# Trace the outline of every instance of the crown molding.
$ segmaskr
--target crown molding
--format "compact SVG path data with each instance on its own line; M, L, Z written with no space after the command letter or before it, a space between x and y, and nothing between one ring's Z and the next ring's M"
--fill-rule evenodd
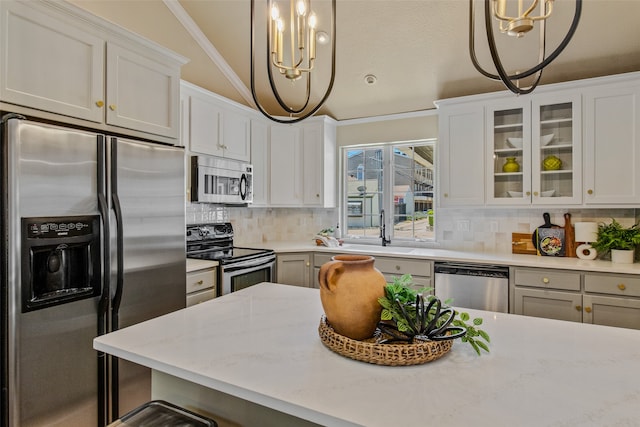
M178 0L163 0L164 3L173 14L197 43L220 70L242 97L250 105L255 105L251 93L247 87L233 70L215 47L189 15L179 3Z

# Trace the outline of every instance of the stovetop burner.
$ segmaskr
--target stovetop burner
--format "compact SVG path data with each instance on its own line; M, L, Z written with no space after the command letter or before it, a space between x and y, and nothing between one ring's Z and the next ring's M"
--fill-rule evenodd
M218 261L222 264L227 264L273 255L275 251L268 249L258 249L239 247L233 247L233 228L231 223L214 223L212 224L206 224L188 225L186 233L187 249L187 258Z

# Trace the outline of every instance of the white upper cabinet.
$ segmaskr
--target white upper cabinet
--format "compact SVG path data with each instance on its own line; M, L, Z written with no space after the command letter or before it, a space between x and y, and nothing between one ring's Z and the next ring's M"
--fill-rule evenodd
M581 150L582 146L581 133L580 95L572 91L536 96L526 96L490 103L486 108L487 124L487 163L490 172L487 176L487 204L506 205L526 205L530 204L555 205L581 204Z
M74 124L82 124L69 118L97 123L93 127L110 130L110 126L174 139L178 138L179 108L179 83L180 67L187 61L178 55L96 17L68 3L37 1L8 1L0 1L2 39L0 45L1 69L0 100L4 103L27 108L29 113ZM46 116L46 112L57 116Z
M475 206L484 204L484 126L485 122L483 104L457 105L456 106L439 105L439 159L438 172L440 179L439 189L438 193L440 206L444 207L457 206Z
M303 161L302 152L302 135L301 128L296 125L289 125L273 124L270 129L269 170L269 205L275 207L294 207L303 205L303 172L302 165Z
M267 205L271 207L335 207L337 198L336 193L336 125L334 120L326 117L313 117L296 124L271 124L267 151L268 159L268 169L265 174L268 184L268 192ZM255 140L251 142L256 148L252 154L264 153L263 147L256 146L261 140Z
M640 205L640 76L633 82L620 82L591 88L584 91L585 127L584 135L585 149L585 204L590 205Z
M2 24L1 54L2 62L0 96L1 100L8 103L31 107L100 123L104 117L104 81L105 45L104 40L70 20L37 9L28 4L1 0L0 5Z
M336 207L336 127L334 121L325 117L307 119L303 124L303 205L311 207Z
M268 175L269 165L269 125L264 118L255 118L251 120L251 161L253 168L253 202L250 206L257 207L264 207L268 205L269 195Z
M181 97L184 109L189 110L183 113L183 124L188 130L181 132L189 138L184 144L191 152L216 156L249 162L251 157L251 114L246 107L242 107L218 95L184 81L181 84Z
M441 206L575 206L640 207L640 72L623 74L541 86L533 94L518 96L505 92L477 95L437 101L439 113L439 174L438 199Z
M129 49L115 43L107 43L107 63L106 100L107 104L106 115L107 124L138 130L149 133L178 138L179 120L179 70L151 56L146 56L139 50Z

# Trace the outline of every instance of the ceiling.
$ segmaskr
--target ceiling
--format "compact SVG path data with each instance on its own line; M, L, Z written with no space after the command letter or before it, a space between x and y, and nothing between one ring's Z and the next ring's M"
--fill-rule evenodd
M464 0L337 0L336 75L332 93L320 112L342 120L434 109L434 100L471 94L503 90L503 86L480 75L469 59L468 38L469 2ZM162 0L133 1L109 0L71 0L76 4L144 35L190 58L191 62L183 67L183 79L250 106L250 0ZM551 83L640 70L640 0L584 0L582 17L575 35L566 49L543 73L542 83ZM512 71L533 65L537 58L537 35L531 34L519 40L506 40L507 36L497 34L498 42L506 67ZM548 43L547 51L554 49L565 33L574 12L574 1L556 0L554 14L547 25ZM482 22L479 18L476 39L479 61L492 71ZM326 46L318 48L316 87L327 81L329 56ZM312 0L312 7L319 14L320 28L328 32L327 0ZM267 92L268 84L259 69L258 96L272 112L279 113L268 100L274 97ZM264 0L255 0L261 8L258 21L264 27ZM256 37L257 49L264 47L263 30ZM365 76L370 74L377 76L376 84L365 84ZM477 1L477 14L481 19L482 5ZM183 33L172 29L177 21ZM262 56L258 62L262 68L264 60Z

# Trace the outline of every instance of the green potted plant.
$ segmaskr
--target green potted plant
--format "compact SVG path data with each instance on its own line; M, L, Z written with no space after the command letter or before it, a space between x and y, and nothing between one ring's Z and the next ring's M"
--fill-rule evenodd
M600 223L598 226L597 240L591 244L601 255L611 251L611 260L615 263L633 263L636 245L640 244L640 229L638 223L626 228L612 218L611 224Z
M482 318L471 319L468 313L460 312L448 306L449 300L442 302L434 295L422 296L432 288L416 290L411 275L407 274L395 278L393 282L386 285L384 297L377 299L382 307L381 320L378 326L381 331L390 337L380 342L384 343L451 340L460 338L462 342L466 342L480 355L482 350L489 352L490 337L487 332L479 328L483 322Z

